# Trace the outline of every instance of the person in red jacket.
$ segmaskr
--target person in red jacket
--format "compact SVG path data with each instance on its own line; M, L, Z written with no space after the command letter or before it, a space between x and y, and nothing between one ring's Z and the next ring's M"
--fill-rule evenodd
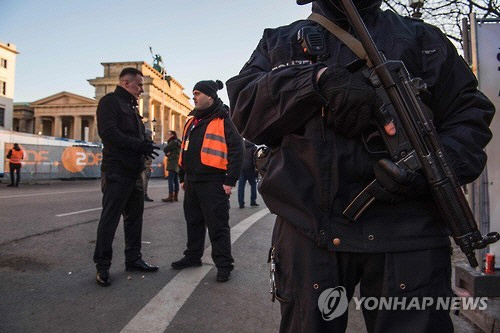
M21 161L24 157L24 151L19 147L18 143L14 143L13 149L10 149L6 157L9 159L10 181L12 182L6 187L18 187L20 180L20 173L22 165ZM16 174L16 181L14 184L14 171Z

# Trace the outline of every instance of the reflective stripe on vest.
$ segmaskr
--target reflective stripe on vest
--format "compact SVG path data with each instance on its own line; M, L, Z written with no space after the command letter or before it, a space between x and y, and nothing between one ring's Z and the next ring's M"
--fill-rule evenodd
M21 160L23 157L23 151L21 150L19 151L12 149L12 154L9 160L10 160L10 163L19 164L21 164Z
M227 170L227 166L228 162L227 157L227 146L225 138L224 129L224 119L218 118L214 118L208 125L205 134L202 146L201 153L201 160L202 164L220 169Z
M224 119L219 118L215 118L207 125L200 153L200 159L202 164L219 169L227 170L227 166L228 162L227 157L227 147L224 130ZM186 136L188 130L193 122L194 118L190 118L187 122L184 128L183 138L181 146L181 154L179 160L179 164L182 168L182 157L185 147L185 143L188 139Z

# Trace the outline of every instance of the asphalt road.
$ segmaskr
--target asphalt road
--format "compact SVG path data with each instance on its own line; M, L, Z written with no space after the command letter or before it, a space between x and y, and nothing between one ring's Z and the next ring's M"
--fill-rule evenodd
M186 234L181 202L167 204L160 201L167 193L166 180L152 178L148 195L156 201L145 203L143 234L143 255L145 260L160 267L159 272L146 274L124 272L123 231L121 223L115 235L113 264L111 268L112 285L106 289L95 284L95 269L92 260L97 225L101 209L100 180L74 181L57 181L40 185L22 185L18 188L7 188L0 183L0 332L10 333L43 332L124 332L184 332L188 333L209 332L277 332L279 323L279 304L270 302L267 257L274 218L263 205L259 196L260 207L239 209L235 192L231 198L230 222L232 227L233 255L235 259L235 268L230 282L218 284L215 280L216 270L211 262L208 248L203 267L177 271L170 269L170 263L180 258L186 242ZM359 311L351 311L348 332L365 332L363 321ZM456 332L479 332L473 326L463 319L453 315Z

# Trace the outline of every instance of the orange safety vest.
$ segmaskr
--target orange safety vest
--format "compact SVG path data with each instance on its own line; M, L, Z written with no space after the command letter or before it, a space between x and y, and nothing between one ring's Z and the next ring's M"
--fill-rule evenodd
M220 169L227 170L228 161L227 156L228 151L224 131L224 119L218 118L213 118L208 125L205 132L200 154L201 163L205 165ZM182 167L182 158L186 142L188 138L186 136L189 128L194 120L194 118L190 118L187 122L184 128L182 144L181 145L181 152L178 164Z
M21 159L23 159L23 150L19 150L19 151L12 149L12 153L10 159L10 163L17 164L21 164Z

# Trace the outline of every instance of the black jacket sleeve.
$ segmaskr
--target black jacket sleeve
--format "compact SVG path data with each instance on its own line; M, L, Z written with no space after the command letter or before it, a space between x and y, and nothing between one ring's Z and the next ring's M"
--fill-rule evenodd
M231 107L231 117L236 127L244 137L257 144L273 145L273 143L280 140L284 135L292 133L302 126L316 112L321 112L321 107L327 103L319 92L315 81L316 71L322 66L317 64L291 65L273 69L268 53L265 29L264 36L249 60L238 75L228 80L226 84Z
M184 183L185 179L185 172L183 168L179 167L179 173L178 171L179 181L180 183Z
M484 94L477 90L478 82L463 59L457 53L455 47L439 32L442 48L438 51L444 53L442 59L446 59L434 70L438 78L435 85L431 87L432 101L430 106L434 113L434 121L439 135L448 157L461 184L469 183L480 175L486 163L487 157L483 150L492 137L489 127L495 112L494 106Z
M126 135L120 125L119 117L129 117L126 113L120 109L120 104L116 97L112 95L106 95L99 101L96 113L97 113L98 133L102 140L109 143L120 150L131 150L137 152L141 152L142 141L138 138L128 135ZM132 124L133 127L136 124Z
M228 148L228 163L225 181L224 182L225 185L234 186L239 178L243 162L244 152L244 144L242 138L236 129L233 123L229 117L224 118L224 127L226 143Z

